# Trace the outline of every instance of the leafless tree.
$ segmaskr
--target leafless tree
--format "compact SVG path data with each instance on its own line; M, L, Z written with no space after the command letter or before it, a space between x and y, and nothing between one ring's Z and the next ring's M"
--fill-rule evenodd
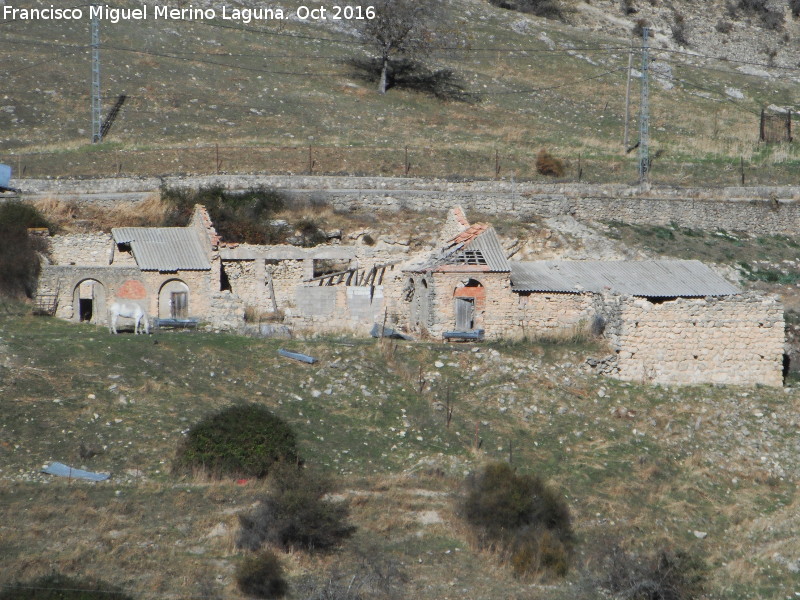
M434 0L378 0L370 4L375 7L375 19L365 20L360 32L377 53L382 66L378 92L385 95L387 87L387 76L391 59L398 57L414 58L424 54L428 51L435 36L432 24L434 16Z

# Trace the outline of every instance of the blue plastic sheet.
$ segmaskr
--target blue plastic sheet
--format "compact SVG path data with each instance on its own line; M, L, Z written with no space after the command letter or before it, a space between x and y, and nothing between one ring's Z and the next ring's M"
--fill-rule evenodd
M74 468L59 462L54 462L43 469L43 472L49 474L63 477L67 477L81 479L85 479L91 481L104 481L110 478L110 474L96 473Z

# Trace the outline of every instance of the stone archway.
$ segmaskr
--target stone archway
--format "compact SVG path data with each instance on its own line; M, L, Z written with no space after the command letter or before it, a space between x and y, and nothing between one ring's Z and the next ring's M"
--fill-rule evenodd
M190 313L190 297L188 285L183 281L179 279L171 279L163 284L160 289L158 299L158 318L162 318L184 319L189 317Z
M87 278L78 282L73 291L73 320L79 322L89 322L95 324L105 324L107 320L106 295L105 287L100 281L91 278Z

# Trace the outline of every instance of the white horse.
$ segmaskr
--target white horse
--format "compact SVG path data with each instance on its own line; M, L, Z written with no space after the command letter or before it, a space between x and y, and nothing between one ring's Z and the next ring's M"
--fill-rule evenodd
M144 311L138 304L131 302L114 302L109 309L109 332L117 335L117 321L119 317L130 318L135 321L134 333L138 334L143 321L144 330L145 334L149 334L149 321L147 315Z

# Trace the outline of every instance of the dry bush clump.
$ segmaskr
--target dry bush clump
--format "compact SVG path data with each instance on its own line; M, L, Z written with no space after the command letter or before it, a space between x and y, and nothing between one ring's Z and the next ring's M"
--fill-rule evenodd
M56 231L69 231L75 221L79 216L79 206L74 202L63 201L49 196L35 201L33 205L46 220L54 226Z
M288 585L283 575L283 568L278 557L272 552L266 551L255 555L247 556L237 567L235 576L239 590L249 596L266 600L281 598L288 593Z
M465 482L465 491L458 503L458 512L471 527L479 547L492 549L500 553L508 562L517 576L549 575L564 576L568 570L573 538L569 510L566 504L559 494L534 475L518 475L509 464L497 462L488 464L480 472L470 475Z
M547 150L543 149L537 154L536 161L536 168L538 173L543 175L555 177L561 177L565 174L565 169L563 161L553 156L547 151Z
M348 522L349 508L345 502L335 502L325 498L331 492L331 481L322 476L290 464L283 463L274 469L270 477L270 492L252 513L240 516L240 528L236 540L236 547L257 550L267 543L287 551L298 549L310 552L332 550L355 532L355 527Z
M641 555L623 550L619 545L614 544L599 550L603 555L595 574L585 576L581 586L582 590L581 598L606 598L610 597L621 600L691 600L701 596L704 585L706 566L702 560L685 552L662 549L648 555Z

